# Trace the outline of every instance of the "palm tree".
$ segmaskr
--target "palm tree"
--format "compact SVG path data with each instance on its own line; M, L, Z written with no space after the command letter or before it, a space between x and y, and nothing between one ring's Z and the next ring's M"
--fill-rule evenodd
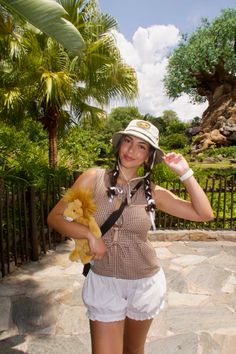
M22 116L30 113L42 122L49 135L49 162L51 166L55 166L57 162L57 131L72 123L78 123L82 118L97 121L106 112L101 108L113 98L124 98L131 101L137 94L137 82L134 69L123 63L110 31L116 24L115 20L110 16L102 14L97 8L96 1L92 0L86 2L81 0L59 0L66 10L71 21L84 37L85 47L77 57L50 37L41 32L37 33L31 28L25 27L23 34L21 29L16 33L11 33L19 36L18 47L22 48L21 60L16 61L11 57L11 70L5 70L5 77L10 85L1 85L5 90L8 86L8 94L0 112L1 117L4 110L9 112L10 108L18 106L23 108ZM16 85L16 76L13 68L18 67L17 73L21 73L22 80Z
M71 51L75 54L79 53L84 44L83 38L78 30L71 22L65 19L65 17L67 14L65 9L57 2L49 0L0 0L0 4L2 4L8 9L14 13L16 13L24 18L30 23L52 38L54 38L66 48Z

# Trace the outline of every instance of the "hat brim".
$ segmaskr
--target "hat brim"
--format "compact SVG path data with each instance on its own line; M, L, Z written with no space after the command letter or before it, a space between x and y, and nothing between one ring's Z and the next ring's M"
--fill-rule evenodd
M160 149L158 145L154 144L154 143L149 141L149 140L144 138L143 135L139 134L138 132L134 132L130 133L123 131L119 131L121 132L114 133L112 137L112 143L115 148L117 147L120 140L122 136L127 135L134 136L139 138L145 141L155 148L156 152L155 157L155 161L153 162L157 163L155 164L163 162L164 152Z

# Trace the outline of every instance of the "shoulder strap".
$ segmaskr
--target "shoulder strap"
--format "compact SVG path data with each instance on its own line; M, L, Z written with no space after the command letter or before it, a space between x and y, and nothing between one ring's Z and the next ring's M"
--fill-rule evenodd
M121 203L120 207L111 214L110 215L100 228L102 233L102 236L113 226L122 213L124 209L127 204L127 198ZM86 277L89 271L91 266L90 263L85 263L83 269L82 274ZM131 192L131 197L133 197L133 196L142 184L142 181L140 181L134 188Z
M127 204L127 198L121 203L120 207L111 214L110 215L100 228L101 230L102 236L113 226L118 219L122 213L124 209ZM133 196L142 184L142 181L140 181L134 188L131 192L131 197L133 197Z
M122 202L119 208L120 209L115 210L106 220L100 228L101 230L102 236L113 226L118 219L122 213L124 209L127 204L127 198Z

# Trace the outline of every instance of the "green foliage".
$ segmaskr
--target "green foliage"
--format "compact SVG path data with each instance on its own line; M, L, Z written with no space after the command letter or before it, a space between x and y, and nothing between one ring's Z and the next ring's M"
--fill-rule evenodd
M53 182L55 178L60 180L72 175L74 171L82 172L88 168L94 166L100 166L105 168L113 166L114 160L113 148L110 140L113 132L124 129L130 120L134 118L147 118L141 116L136 107L120 107L122 108L113 110L107 121L103 121L103 125L94 127L93 125L75 126L69 128L66 135L59 140L59 155L57 168L48 168L47 158L48 150L48 141L46 132L43 130L41 124L28 118L23 123L21 127L16 128L1 124L0 131L0 177L7 181L21 182L23 184L35 184L39 186L44 187L49 180ZM161 146L165 152L176 151L181 153L188 159L188 146L185 139L187 139L184 133L186 124L174 117L164 122L163 117L147 117L160 128L159 122L162 122L163 133L161 135ZM206 168L202 168L203 165L196 164L192 161L191 166L194 170L196 176L204 182L207 177L220 174L226 176L235 173L235 168L225 170L221 169ZM165 182L178 181L178 177L163 163L154 167L152 175L152 180L158 183ZM218 153L227 158L235 157L236 153L236 146L213 149L202 153L202 160L206 156L217 156Z
M159 184L162 182L170 182L177 179L178 178L175 173L170 170L164 163L160 163L160 164L154 166L152 172L152 181L155 183Z
M26 19L36 27L43 31L54 38L55 38L67 48L76 54L77 56L81 49L85 45L83 39L80 33L73 24L68 22L64 20L66 13L65 9L56 2L48 1L47 0L43 2L43 4L41 0L25 0L23 1L19 0L13 1L5 0L1 0L2 3L14 12L18 14Z
M165 147L165 149L170 150L180 149L185 147L185 146L189 144L188 138L183 134L179 133L173 133L164 136L160 139L161 145Z
M179 118L178 117L175 111L171 110L164 110L162 116L162 118L167 124L173 121L178 121Z
M112 109L111 113L110 113L107 121L104 128L106 132L106 133L110 133L111 135L115 132L122 130L126 127L131 120L136 119L143 119L143 117L139 112L137 107L130 106L132 107L120 107Z
M204 18L202 24L191 36L186 36L179 45L170 57L168 62L167 73L164 79L164 83L167 94L173 98L180 97L182 93L188 94L194 102L202 102L206 98L199 95L197 88L202 73L207 74L210 78L214 73L215 69L219 64L224 63L223 67L230 77L234 77L236 73L235 36L236 30L236 9L227 9L222 11L222 15L214 19L211 24Z
M103 165L109 164L108 158L110 154L112 147L108 140L104 139L104 137L101 133L83 129L79 126L75 126L70 129L65 137L60 141L59 148L59 164L66 167L71 170L78 170L81 172L88 168L93 166L102 162Z
M171 110L166 110L161 117L157 117L156 119L152 119L152 123L159 129L160 135L160 143L161 147L165 150L179 149L183 149L187 145L190 143L186 135L186 130L189 126L189 123L184 122L180 120L175 112Z
M31 184L38 183L47 167L47 138L40 125L29 121L25 122L25 129L18 130L13 127L9 127L5 124L1 124L0 129L0 177L5 179L18 181L27 184Z
M236 146L230 146L226 147L220 147L218 148L212 147L196 155L196 163L193 162L194 167L197 172L197 174L201 179L204 176L222 176L226 177L236 174L236 167L234 163L230 164L230 159L235 159L236 153ZM210 160L207 164L206 160L209 156L214 158L214 162L210 164ZM205 161L205 163L201 162Z
M203 158L207 156L218 157L216 156L227 158L235 158L236 154L236 146L234 145L235 146L221 147L217 147L219 148L213 147L211 147L211 148L207 150L202 152L202 156Z
M135 70L125 63L122 59L111 32L116 26L116 20L111 16L102 14L96 0L84 1L74 1L60 0L61 9L71 23L71 29L81 33L86 45L77 55L73 54L52 38L34 29L27 23L19 23L15 15L9 16L10 26L0 16L0 47L2 54L0 60L0 119L15 124L29 115L40 121L49 134L49 164L55 166L57 162L57 139L69 126L82 120L94 123L102 118L105 114L102 106L109 103L111 98L120 98L130 100L135 98L137 94L137 80ZM49 10L49 16L39 19L37 15L34 20L50 23L49 19L52 14ZM31 6L30 13L21 8L25 15L33 15ZM10 31L6 32L6 27L10 27ZM58 9L58 4L51 6ZM53 21L51 30L55 29ZM52 18L58 17L55 13ZM62 10L65 5L66 12ZM35 1L38 5L41 1ZM20 2L15 1L14 5ZM81 46L78 41L77 46Z

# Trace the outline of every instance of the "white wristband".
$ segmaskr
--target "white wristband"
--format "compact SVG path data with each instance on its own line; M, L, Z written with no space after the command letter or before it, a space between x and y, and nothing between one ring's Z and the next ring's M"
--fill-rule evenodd
M180 181L182 182L186 180L191 177L194 173L192 169L190 168L181 176L179 176Z

